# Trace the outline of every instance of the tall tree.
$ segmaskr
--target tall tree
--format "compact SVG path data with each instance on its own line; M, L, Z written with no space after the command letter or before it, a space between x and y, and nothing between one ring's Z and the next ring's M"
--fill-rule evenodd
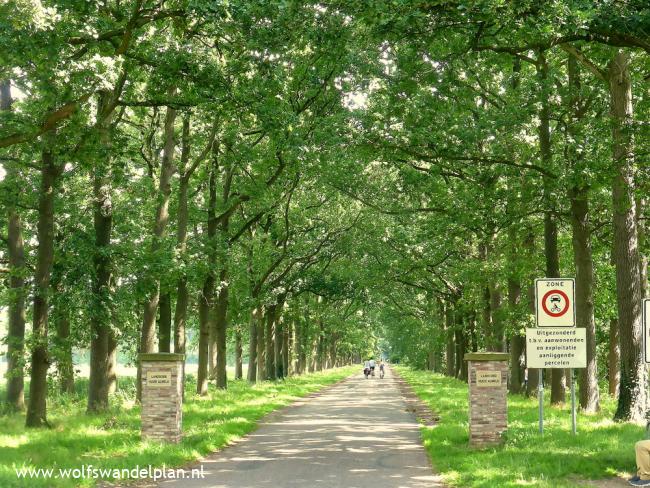
M158 184L156 212L154 222L150 253L155 258L160 251L169 220L169 204L171 192L171 179L175 169L173 159L175 148L175 121L177 113L175 108L167 107L163 129L164 145ZM146 278L148 293L145 303L141 331L139 351L143 353L149 353L154 351L155 342L155 322L160 296L160 271L154 268ZM137 396L139 400L141 396L141 368L138 364ZM174 89L169 89L170 94L176 93Z
M21 218L16 205L16 199L19 182L17 178L18 172L12 164L6 166L6 182L11 186L11 195L7 200L7 228L6 241L9 260L10 284L11 293L9 303L7 343L7 395L6 402L13 410L21 410L25 409L24 396L24 348L26 315L25 310L25 297L26 293L25 284L25 253ZM1 80L0 85L0 111L9 112L12 106L11 85L9 80Z
M29 398L26 417L26 427L40 427L48 425L47 418L47 372L49 364L48 355L48 311L50 282L54 252L55 189L64 166L56 161L56 149L53 137L46 137L41 152L41 179L39 193L37 234L38 240L37 261L34 278L33 317L31 348L31 366Z

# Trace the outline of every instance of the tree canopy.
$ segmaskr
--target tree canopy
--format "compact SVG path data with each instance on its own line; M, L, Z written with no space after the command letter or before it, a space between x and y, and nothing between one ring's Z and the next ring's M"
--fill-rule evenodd
M89 2L8 0L0 6L0 146L3 259L2 304L7 307L8 406L24 409L24 372L30 372L27 426L46 425L48 374L64 392L73 386L73 351L90 351L89 412L104 410L115 387L116 354L134 363L139 352L176 351L198 360L197 394L206 394L210 380L226 389L228 357L240 379L248 362L248 381L274 379L379 355L466 379L465 351L510 351L510 391L535 390L539 376L532 370L524 387L525 328L533 325L535 277L576 277L577 323L587 329L588 367L580 372L580 404L587 411L599 410L599 380L609 380L609 393L619 397L618 420L642 420L647 409L647 375L642 354L641 298L648 295L648 237L650 10L645 2L520 1L369 2L142 0ZM564 402L565 371L552 370L552 401Z

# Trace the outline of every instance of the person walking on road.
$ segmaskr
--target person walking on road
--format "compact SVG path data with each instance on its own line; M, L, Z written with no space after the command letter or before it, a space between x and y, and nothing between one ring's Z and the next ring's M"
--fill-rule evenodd
M370 360L366 360L364 364L364 375L366 379L370 376L371 373Z
M374 359L372 357L369 362L371 374L374 378L375 374L375 370L376 364Z
M650 486L650 441L649 439L638 441L635 445L635 449L637 470L637 474L629 480L629 484L633 486ZM648 427L650 427L650 423L648 423Z

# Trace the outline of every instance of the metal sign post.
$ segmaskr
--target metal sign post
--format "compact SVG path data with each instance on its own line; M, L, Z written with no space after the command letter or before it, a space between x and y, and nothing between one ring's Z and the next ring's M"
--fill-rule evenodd
M544 400L543 377L543 369L539 369L538 389L539 411L539 433L543 435L543 406Z

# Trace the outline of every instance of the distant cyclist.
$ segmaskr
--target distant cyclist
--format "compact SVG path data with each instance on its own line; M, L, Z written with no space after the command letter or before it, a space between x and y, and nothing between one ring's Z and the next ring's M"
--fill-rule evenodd
M374 375L376 365L375 360L371 358L369 362L369 363L371 374L374 378L375 373Z

